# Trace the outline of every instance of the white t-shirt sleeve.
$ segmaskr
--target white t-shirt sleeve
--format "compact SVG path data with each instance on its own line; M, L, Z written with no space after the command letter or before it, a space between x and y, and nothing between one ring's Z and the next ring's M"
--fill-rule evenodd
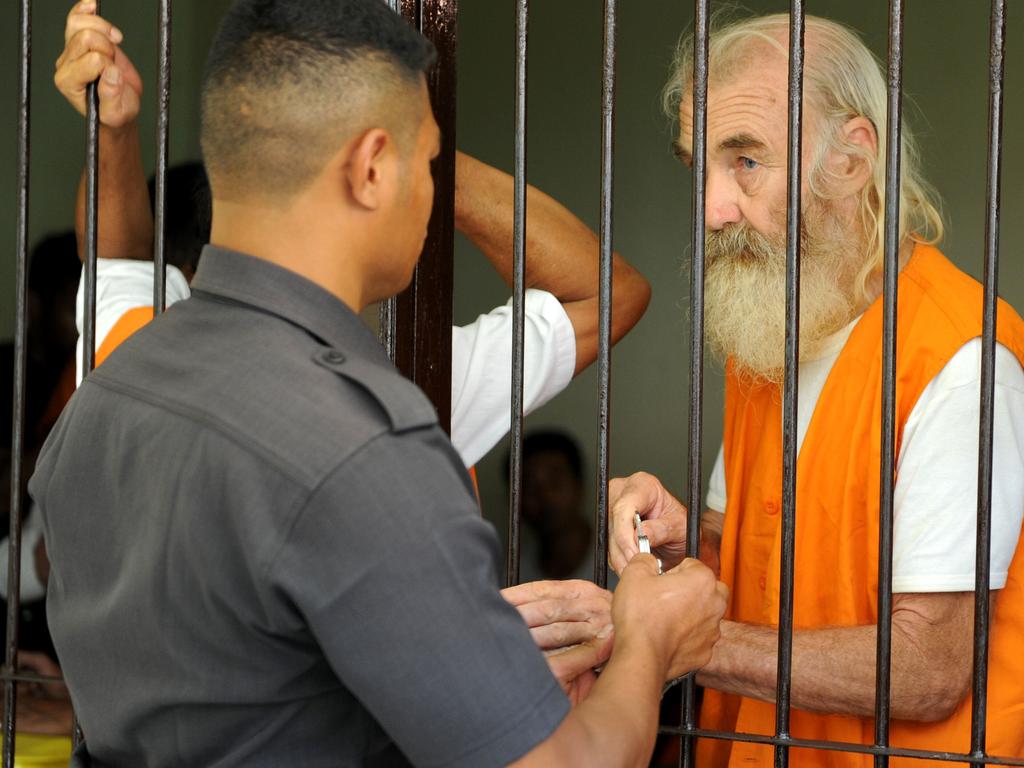
M710 477L706 497L706 508L724 514L726 509L727 498L726 493L726 480L724 464L724 443L720 448Z
M894 501L894 538L893 587L894 593L974 591L975 577L981 339L975 338L963 346L924 390L906 423L898 464ZM1019 536L1024 510L1024 372L1015 357L1003 346L997 344L994 403L991 561L990 586L995 589L1003 588Z
M510 389L512 362L512 300L480 317L470 325L453 328L452 351L452 441L466 466L474 466L510 429ZM575 334L571 321L558 300L552 294L532 288L526 292L525 303L524 380L524 410L528 413L540 407L565 388L572 379L576 362Z
M154 265L152 261L98 258L96 273L96 348L99 349L106 337L124 314L128 311L142 307L152 307L153 301ZM166 303L168 307L174 303L189 297L190 291L185 277L177 267L168 264L166 271ZM77 375L76 384L80 384L82 379L81 365L83 345L82 335L84 327L84 269L76 300L76 323L79 333L76 358Z

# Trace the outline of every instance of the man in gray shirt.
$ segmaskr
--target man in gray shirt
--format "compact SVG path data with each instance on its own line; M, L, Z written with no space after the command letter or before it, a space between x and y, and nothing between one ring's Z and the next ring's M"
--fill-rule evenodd
M376 0L240 0L229 11L212 49L203 94L202 144L213 191L213 231L188 298L131 337L80 388L46 444L30 488L41 510L52 563L49 602L52 633L87 740L80 764L236 766L636 764L651 752L662 683L708 661L725 603L724 590L705 567L691 560L660 578L654 558L641 555L625 570L613 603L617 645L600 679L558 685L516 610L502 599L497 588L498 537L478 515L467 475L422 393L397 374L356 313L407 285L423 242L432 199L430 164L440 144L422 75L433 59L430 44Z

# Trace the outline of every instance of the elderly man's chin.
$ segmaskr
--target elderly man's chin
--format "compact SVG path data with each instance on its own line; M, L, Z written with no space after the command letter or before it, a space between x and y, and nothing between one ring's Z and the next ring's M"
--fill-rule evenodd
M744 379L781 384L784 375L786 235L763 235L744 223L708 233L706 240L705 310L706 343L721 362L731 358L736 373ZM843 328L855 316L854 278L864 260L862 240L850 227L844 227L821 202L809 206L804 215L801 243L800 358L806 360L817 358L829 337Z

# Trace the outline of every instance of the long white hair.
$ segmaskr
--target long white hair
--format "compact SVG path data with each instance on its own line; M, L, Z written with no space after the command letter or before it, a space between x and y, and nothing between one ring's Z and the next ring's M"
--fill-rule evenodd
M805 104L815 109L822 119L822 135L808 180L812 193L826 198L828 172L823 161L830 149L862 156L872 169L872 179L861 192L859 209L866 245L866 260L856 286L864 296L868 279L881 270L884 256L884 229L887 90L882 65L854 32L839 23L818 17L805 16ZM785 13L722 22L721 16L714 18L709 38L709 75L712 80L725 81L741 65L751 45L766 44L788 58L789 17ZM941 241L944 230L937 193L923 177L917 145L905 119L901 129L901 161L899 238L932 244ZM677 47L669 80L663 92L663 104L670 117L677 120L681 101L690 94L693 69L693 35L687 32ZM847 141L840 129L850 119L861 116L873 123L877 136L877 155Z

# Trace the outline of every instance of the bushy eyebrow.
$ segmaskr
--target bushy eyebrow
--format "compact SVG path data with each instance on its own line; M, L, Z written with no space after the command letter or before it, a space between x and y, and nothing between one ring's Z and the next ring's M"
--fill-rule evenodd
M737 134L724 139L719 145L719 150L748 150L752 149L763 150L767 148L764 142L749 134Z
M749 134L740 133L729 137L720 142L717 148L719 151L728 150L764 150L768 147L763 141ZM676 158L692 169L693 161L692 153L677 139L671 143L671 149Z

